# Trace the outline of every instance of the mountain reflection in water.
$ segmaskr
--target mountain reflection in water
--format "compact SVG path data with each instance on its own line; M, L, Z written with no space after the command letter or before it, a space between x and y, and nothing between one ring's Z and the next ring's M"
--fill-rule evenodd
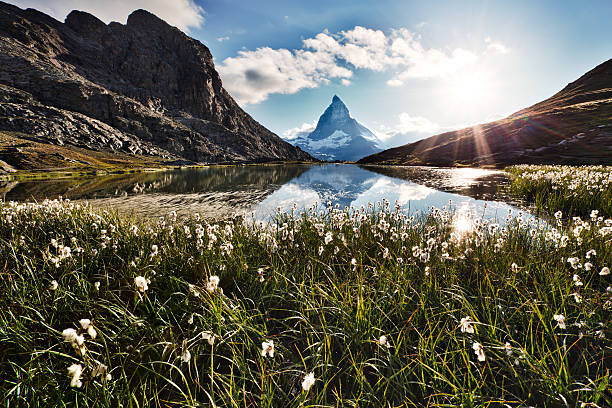
M500 200L504 199L498 190L507 180L502 172L474 169L446 169L403 167L361 167L354 165L323 164L319 165L269 165L193 168L151 173L139 173L81 179L51 180L0 184L0 192L6 200L20 200L64 197L73 200L86 200L95 207L109 207L150 217L165 215L174 210L181 214L200 212L206 218L222 218L253 213L256 219L265 219L279 209L289 212L295 203L300 210L317 204L324 205L329 201L340 206L367 207L369 202L375 203L386 197L392 205L396 202L412 212L424 212L430 208L447 206L452 199L453 204L464 209L468 208L486 217L503 219L513 207Z

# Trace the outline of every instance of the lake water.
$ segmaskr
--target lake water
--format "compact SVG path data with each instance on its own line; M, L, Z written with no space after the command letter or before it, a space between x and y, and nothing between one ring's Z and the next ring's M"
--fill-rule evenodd
M257 219L265 219L279 208L289 212L294 203L301 209L310 207L316 203L325 205L329 201L342 207L351 206L358 208L385 198L393 205L396 201L411 213L428 211L430 207L442 208L452 201L453 207L470 210L487 218L505 219L509 209L519 212L518 208L510 202L503 192L508 180L504 172L478 169L444 169L440 168L376 166L366 167L342 164L320 164L314 165L267 165L194 168L87 178L20 182L0 182L0 195L6 200L41 200L60 196L74 200L86 200L95 207L110 207L148 217L157 217L175 211L180 214L198 213L207 218L226 218L236 215L253 216Z

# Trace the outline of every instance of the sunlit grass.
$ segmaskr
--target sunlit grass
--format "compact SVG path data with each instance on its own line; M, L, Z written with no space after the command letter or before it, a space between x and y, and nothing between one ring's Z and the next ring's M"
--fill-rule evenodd
M537 208L545 210L551 214L560 211L566 216L570 215L590 216L592 210L597 210L599 216L612 217L612 167L606 166L554 166L520 165L506 168L513 178L510 187L510 193L515 197L534 204Z
M69 202L49 201L39 205L7 203L0 206L0 395L4 406L85 406L132 407L219 406L253 407L334 406L582 406L606 406L612 403L609 392L612 345L610 337L611 282L605 268L611 266L612 219L572 220L570 225L536 225L518 218L502 226L471 218L457 220L451 210L436 210L418 219L411 218L383 203L368 209L317 208L300 215L280 215L269 225L229 221L210 225L196 218L176 220L174 214L154 222L92 210Z

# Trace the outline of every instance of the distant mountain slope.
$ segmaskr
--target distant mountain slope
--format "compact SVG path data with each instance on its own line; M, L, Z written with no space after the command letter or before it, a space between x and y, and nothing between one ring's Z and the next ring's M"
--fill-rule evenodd
M197 162L291 160L309 160L309 155L287 143L261 125L241 109L223 87L208 48L147 11L137 10L129 16L126 25L114 22L107 25L92 15L78 11L70 12L64 24L34 9L23 10L0 1L0 130L14 131L29 135L34 141L59 145L71 145L88 149L185 159Z
M363 158L360 163L379 163L413 165L455 166L460 165L501 167L509 164L526 163L571 164L612 164L612 59L598 66L564 88L552 97L501 120L464 129L441 134L410 144L391 149Z
M355 161L365 156L381 151L377 137L371 131L351 117L348 109L338 96L334 95L331 103L320 117L316 127L310 134L300 136L290 142L317 158L324 160L332 160Z

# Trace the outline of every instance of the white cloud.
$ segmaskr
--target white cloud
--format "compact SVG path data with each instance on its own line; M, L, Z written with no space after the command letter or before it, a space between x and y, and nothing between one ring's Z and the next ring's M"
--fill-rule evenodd
M427 118L419 116L412 116L406 112L402 112L397 117L397 123L391 126L380 125L376 133L379 139L388 147L393 147L416 141L451 129L449 127L445 127L433 122Z
M283 134L283 138L287 140L292 140L301 136L305 136L312 132L316 127L316 121L310 123L304 123L300 126L286 130Z
M219 42L227 41L231 38L228 36L224 36L226 37L218 37L217 40Z
M237 56L225 59L218 67L226 88L242 104L263 102L272 93L293 94L305 88L314 88L327 83L333 78L340 78L342 85L348 85L355 69L362 69L380 72L393 68L397 71L387 83L390 86L400 86L410 79L426 79L449 75L477 61L483 55L461 48L455 48L449 51L433 48L427 48L422 45L419 37L403 27L386 35L383 31L357 26L350 30L333 33L325 30L312 38L304 39L301 48L292 50L263 47L253 51L245 50L239 51Z
M188 33L191 28L200 28L205 20L203 16L206 11L192 0L90 0L13 0L12 3L22 8L34 8L50 15L61 21L73 10L78 10L90 13L106 23L113 21L125 23L129 14L137 9L144 9L158 16L170 24Z
M495 53L503 54L507 54L510 50L507 46L499 42L494 42L490 37L486 37L484 41L488 44L487 47L487 51L489 51Z
M403 112L398 115L399 119L399 123L397 127L397 131L404 133L410 132L427 133L432 133L438 131L440 128L440 126L432 122L428 119L424 117L416 116L410 116L407 112Z
M304 88L314 88L332 78L350 78L353 74L351 70L337 64L333 55L328 53L314 52L302 49L291 51L284 49L276 50L265 46L254 51L239 51L238 56L225 59L218 68L225 86L233 97L241 103L259 103L266 99L270 93L293 94Z
M341 82L341 84L345 86L349 86L351 85L351 81L345 78L342 78L340 82Z

